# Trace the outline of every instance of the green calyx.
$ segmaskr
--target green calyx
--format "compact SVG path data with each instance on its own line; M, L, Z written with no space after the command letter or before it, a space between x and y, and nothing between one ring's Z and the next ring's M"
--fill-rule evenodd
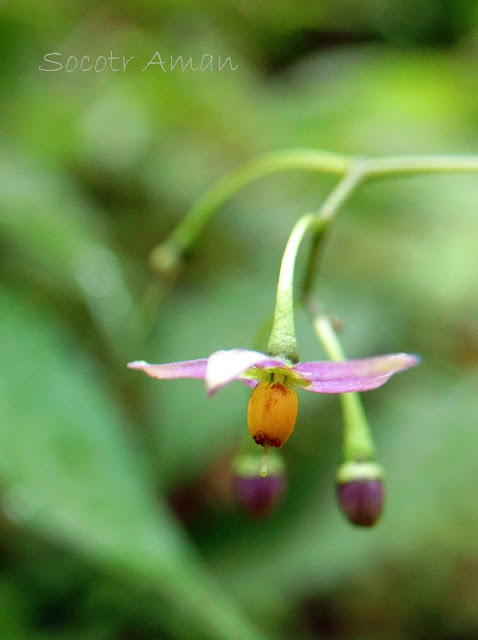
M233 471L236 476L245 477L258 477L262 475L261 472L263 464L263 453L259 454L241 454L235 457L233 464ZM278 452L273 451L269 451L267 457L267 475L281 475L285 473L285 465L281 456Z
M342 464L339 468L336 475L336 479L339 484L345 484L356 481L367 480L383 480L385 476L385 471L381 465L373 461L366 461L362 462L354 461L350 461Z
M295 386L306 387L310 385L310 381L306 380L289 368L273 367L262 369L256 367L252 367L243 374L242 377L247 379L256 380L267 383L280 382L290 389Z

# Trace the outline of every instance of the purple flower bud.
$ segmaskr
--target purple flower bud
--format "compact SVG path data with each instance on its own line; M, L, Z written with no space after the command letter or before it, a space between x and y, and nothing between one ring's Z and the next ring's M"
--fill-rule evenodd
M234 472L232 486L234 496L239 506L245 513L254 518L261 518L273 512L279 504L286 489L287 480L283 463L279 456L274 456L269 453L268 470L267 475L261 475L262 455L239 455L234 462Z
M384 498L383 471L379 464L349 462L341 466L338 472L337 496L340 507L350 522L358 526L369 527L374 525L382 514Z
M286 485L286 479L284 475L273 476L269 475L266 477L234 477L233 490L238 503L243 511L254 518L260 518L270 514L278 504L284 492Z
M383 506L383 485L381 480L357 480L344 484L338 484L337 491L338 501L343 512L352 523L359 526L369 527L375 524L381 515Z

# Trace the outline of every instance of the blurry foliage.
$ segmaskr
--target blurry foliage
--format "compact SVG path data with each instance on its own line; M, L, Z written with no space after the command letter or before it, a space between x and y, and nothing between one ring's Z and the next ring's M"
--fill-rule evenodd
M201 384L191 381L157 383L125 369L127 360L167 361L205 356L217 349L249 345L272 309L281 250L297 214L317 207L333 184L330 177L296 173L271 176L247 188L221 209L201 238L172 291L148 270L148 254L215 180L261 151L303 146L364 155L475 151L478 129L477 77L478 11L474 2L260 2L74 2L5 2L0 9L0 421L0 630L7 640L93 640L230 638L467 639L478 635L477 361L478 357L478 184L475 176L426 177L368 185L353 196L334 226L326 252L319 291L322 303L341 318L346 353L355 357L402 350L421 352L424 366L363 397L388 474L388 504L382 523L374 531L355 531L342 518L334 505L333 476L340 457L340 421L336 398L302 395L297 431L285 450L290 472L289 495L282 509L265 522L249 522L236 513L228 495L228 463L245 428L246 392L238 384L207 400ZM125 72L39 72L44 54L54 51L67 56L134 55L137 61ZM232 56L236 72L141 71L157 50L167 57ZM323 356L304 318L298 317L301 352L309 359Z

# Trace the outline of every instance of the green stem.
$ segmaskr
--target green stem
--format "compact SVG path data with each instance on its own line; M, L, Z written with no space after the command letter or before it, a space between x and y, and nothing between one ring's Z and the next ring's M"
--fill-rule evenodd
M365 159L361 160L364 176L368 179L389 178L403 176L417 175L439 173L461 173L478 171L478 155L473 156L465 155L410 155L408 156L393 156L381 158L375 158Z
M317 171L333 175L342 176L359 174L360 178L353 187L354 189L360 180L364 180L437 173L468 172L478 171L478 156L456 155L424 155L396 156L385 158L357 158L323 151L300 149L266 154L252 161L218 181L192 208L167 239L153 250L150 260L152 265L161 272L171 272L180 264L183 254L192 247L217 208L225 201L251 182L259 178L278 171L299 169ZM330 209L337 209L338 204L333 201L331 193ZM343 184L334 197L341 198L341 190L347 187Z
M344 440L343 444L344 462L373 460L375 456L375 450L372 436L359 394L354 392L340 394L344 426ZM309 311L311 315L313 327L327 355L331 360L339 362L346 360L345 356L337 336L328 317L320 313L313 304L309 302Z
M298 149L300 150L277 152L263 155L222 178L202 196L173 231L167 240L156 247L151 255L150 263L161 271L167 271L174 268L176 262L193 246L203 229L218 207L242 188L258 178L280 171L297 169L304 170L313 170L340 176L346 172L353 159L349 157L329 152Z
M296 223L289 237L283 256L281 264L277 289L275 310L271 333L268 345L268 352L273 356L285 358L293 362L299 361L294 322L294 305L293 284L296 259L300 245L307 231L318 226L322 222L312 214L305 214Z
M168 275L167 289L171 288L181 265L185 253L193 246L203 229L219 206L242 188L254 180L277 171L300 169L317 171L343 177L317 213L324 219L324 224L316 229L312 243L305 275L301 289L302 299L306 299L312 288L327 227L339 208L359 184L367 180L415 175L454 172L478 172L478 156L456 155L416 155L381 158L355 158L339 154L315 150L300 149L267 154L256 159L217 182L191 209L165 242L158 245L151 254L150 263L157 272ZM155 289L157 299L159 289L157 285Z
M314 233L307 263L304 277L301 288L301 295L303 299L307 299L312 289L317 271L326 234L330 223L336 214L339 208L357 187L364 177L363 166L357 162L339 182L326 199L318 211L317 216L323 224L318 225Z
M306 301L309 297L316 272L321 249L326 232L331 221L336 214L340 206L352 192L363 178L363 172L361 166L358 162L339 182L316 214L306 214L302 216L293 228L284 252L280 270L273 324L268 346L268 352L272 355L287 358L293 362L298 362L298 350L294 325L294 306L293 285L295 266L299 248L305 233L310 230L313 232L313 238L301 291L301 300Z

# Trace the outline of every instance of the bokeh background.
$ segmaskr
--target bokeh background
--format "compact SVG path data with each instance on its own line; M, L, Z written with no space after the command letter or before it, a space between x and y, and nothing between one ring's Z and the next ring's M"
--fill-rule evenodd
M302 393L297 431L284 450L289 470L289 492L281 508L266 521L252 521L237 511L229 493L228 464L244 433L248 391L234 384L209 400L200 381L156 382L125 368L128 360L164 361L202 357L220 348L249 347L271 310L282 249L297 215L318 207L334 184L333 177L298 171L263 178L218 210L174 282L162 279L147 266L150 253L213 182L262 152L301 147L373 156L407 153L476 153L478 129L478 4L469 1L285 2L144 0L112 3L24 0L0 5L0 638L7 640L201 640L330 639L365 640L471 640L478 637L478 183L475 175L441 175L368 184L350 199L334 226L324 258L318 293L322 304L342 321L344 347L351 358L403 350L422 354L424 364L363 397L387 474L387 511L376 529L361 531L348 524L335 506L334 473L342 455L338 398ZM41 72L44 54L104 56L136 56L126 72ZM231 56L236 71L141 71L157 50L165 57ZM299 347L305 360L324 356L304 316L298 316Z

